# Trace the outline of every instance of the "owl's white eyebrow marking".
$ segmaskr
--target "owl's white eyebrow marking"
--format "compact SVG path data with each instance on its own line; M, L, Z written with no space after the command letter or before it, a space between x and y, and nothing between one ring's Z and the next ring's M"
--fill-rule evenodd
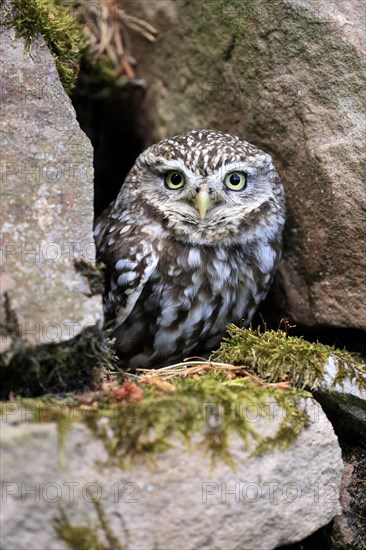
M233 171L241 171L246 173L252 175L256 174L257 170L247 162L238 159L233 161L223 164L217 169L216 173L218 172L223 180L225 175Z
M187 179L195 178L198 175L188 168L183 160L178 158L174 159L166 159L162 157L155 157L154 162L150 158L146 164L146 166L152 169L164 171L175 170L181 171L185 175Z

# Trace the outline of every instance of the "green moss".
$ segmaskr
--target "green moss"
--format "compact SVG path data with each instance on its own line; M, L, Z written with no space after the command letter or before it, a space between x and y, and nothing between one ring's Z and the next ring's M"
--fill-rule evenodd
M79 70L79 64L83 50L86 46L86 41L80 26L67 8L62 6L55 0L13 0L12 9L13 16L9 24L14 27L17 35L24 38L27 49L31 52L31 47L37 35L42 35L47 45L55 58L61 81L66 91L70 92L74 86Z
M98 525L72 525L63 509L61 510L60 517L55 523L55 528L58 538L63 541L73 550L124 550L124 545L118 540L111 527L100 502L96 500L93 502L97 515ZM100 542L99 529L101 528L108 544Z
M58 437L58 458L60 466L64 467L66 463L64 452L65 446L66 437L71 427L71 421L70 416L64 414L60 414L57 419Z
M235 469L235 464L229 450L230 435L234 433L241 437L246 448L251 448L253 443L257 442L257 448L252 452L263 452L278 447L285 447L294 441L301 430L307 423L307 412L301 407L299 398L310 394L296 390L281 391L268 387L260 387L247 378L238 378L231 380L222 372L211 371L198 376L173 379L174 391L164 392L153 385L142 384L144 393L142 401L124 406L107 402L100 404L98 413L85 421L94 433L102 439L109 456L121 466L128 466L137 457L143 457L152 464L157 454L181 443L188 451L199 450L210 457L213 467L219 458ZM272 437L262 443L255 427L259 418L271 418L273 404L280 406L287 412L281 423L278 432ZM102 416L109 418L108 430L101 431L98 420Z
M287 393L278 393L277 398L277 402L281 407L284 412L284 417L281 421L275 437L276 446L282 449L286 449L290 443L294 441L301 432L308 424L308 417L304 415L304 410L299 407L299 401L295 407L293 401L288 399ZM255 450L254 455L258 455L273 448L274 441L273 438L264 438L258 445Z
M105 290L105 265L101 263L96 264L83 260L79 260L74 264L77 271L88 280L90 291L90 296L97 295L103 295Z
M0 398L7 399L10 393L27 397L33 397L49 393L62 393L76 391L84 391L92 389L99 380L102 369L111 367L114 358L98 327L92 327L85 330L79 335L71 340L59 343L46 344L35 347L28 346L19 338L13 337L13 343L11 349L0 356Z
M235 463L230 453L230 436L235 433L243 440L244 446L256 455L277 448L285 448L293 442L308 422L307 412L300 398L310 396L307 392L291 389L285 391L266 386L262 387L254 383L248 378L228 378L224 370L213 370L197 376L173 378L168 391L149 383L140 383L143 393L139 401L115 401L108 392L100 392L100 399L88 406L82 405L70 395L62 400L50 397L16 400L15 404L21 411L34 412L32 422L57 422L58 430L59 456L62 463L64 442L72 420L81 422L88 426L93 435L101 439L112 462L122 467L130 467L138 457L143 458L148 465L154 466L158 454L178 445L189 452L198 451L209 457L213 468L220 459L235 469ZM279 407L285 412L273 437L262 439L256 429L257 422L262 418L272 422ZM3 404L3 414L13 412L14 403ZM100 421L106 419L107 423Z
M366 391L365 365L360 364L349 352L319 343L311 343L300 337L291 337L283 330L270 330L263 332L258 329L243 329L231 324L228 328L228 337L224 338L219 349L211 356L214 360L247 367L251 373L259 376L268 383L289 382L292 386L302 389L306 388L311 391L318 389L324 378L324 367L330 356L334 357L337 362L338 371L332 385L341 384L347 379L356 383L360 391Z
M57 536L62 540L73 550L110 550L109 547L100 542L98 538L98 533L96 528L92 526L73 526L68 521L61 517L60 524L56 528Z
M180 444L188 451L200 450L210 458L213 467L219 458L235 469L235 464L230 452L230 436L237 434L254 455L289 446L309 423L303 399L312 395L305 390L319 389L324 376L324 366L330 355L338 360L337 384L351 377L361 386L365 387L365 378L362 369L351 354L318 343L314 344L297 337L289 337L285 331L265 331L238 328L232 325L228 328L229 335L214 356L220 363L200 363L189 372L189 364L153 371L147 376L125 375L121 386L116 381L107 383L87 401L70 396L61 403L66 409L62 416L58 416L59 434L59 448L62 449L70 418L81 421L87 425L95 436L101 439L112 462L126 468L140 456L153 465L158 454ZM273 406L282 408L284 414L273 437L261 438L255 426L261 418L273 421ZM39 421L44 421L54 414L54 399L44 398L38 402ZM96 345L92 339L75 355L80 370L81 364L87 365L91 345ZM44 372L32 373L40 378L38 382L48 380ZM23 400L24 407L31 409L33 400ZM58 379L63 376L62 364L57 372ZM229 365L241 365L239 370ZM68 368L67 373L79 372Z
M0 402L0 415L6 418L17 412L22 415L20 419L40 423L56 423L57 429L58 462L61 467L65 466L65 459L64 452L66 437L72 424L71 410L70 405L70 399L62 399L49 396L38 400L18 398L10 402Z

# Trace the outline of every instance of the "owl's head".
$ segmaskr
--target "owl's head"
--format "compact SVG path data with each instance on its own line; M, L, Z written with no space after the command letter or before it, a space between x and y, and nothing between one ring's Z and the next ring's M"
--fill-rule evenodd
M259 228L266 232L267 238L272 238L271 232L281 230L284 222L284 203L283 188L270 156L237 136L210 130L194 130L162 141L150 147L139 156L124 183L115 205L115 209L127 209L151 225L151 232L156 228L183 241L207 243L248 239L257 234Z

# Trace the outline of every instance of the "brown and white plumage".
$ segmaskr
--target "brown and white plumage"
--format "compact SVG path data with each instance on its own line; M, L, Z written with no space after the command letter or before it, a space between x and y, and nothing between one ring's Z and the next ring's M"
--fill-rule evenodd
M236 136L209 130L195 130L162 141L150 147L139 156L127 177L117 198L97 221L95 232L99 259L106 264L107 287L105 299L106 325L112 329L117 352L125 366L130 368L159 366L197 352L201 353L216 346L230 322L248 324L260 302L266 295L280 257L285 210L283 188L270 156Z

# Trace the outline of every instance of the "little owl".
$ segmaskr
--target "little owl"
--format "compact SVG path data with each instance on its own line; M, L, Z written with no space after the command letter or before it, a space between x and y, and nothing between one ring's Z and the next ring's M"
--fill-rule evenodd
M105 309L106 327L111 329L117 352L124 367L131 369L162 366L187 356L212 350L219 343L228 323L238 323L244 326L250 322L256 309L267 293L280 257L285 212L283 187L270 156L247 142L233 135L211 130L194 130L162 141L150 147L139 156L127 177L117 198L97 220L95 234L99 259L106 265L106 282Z

